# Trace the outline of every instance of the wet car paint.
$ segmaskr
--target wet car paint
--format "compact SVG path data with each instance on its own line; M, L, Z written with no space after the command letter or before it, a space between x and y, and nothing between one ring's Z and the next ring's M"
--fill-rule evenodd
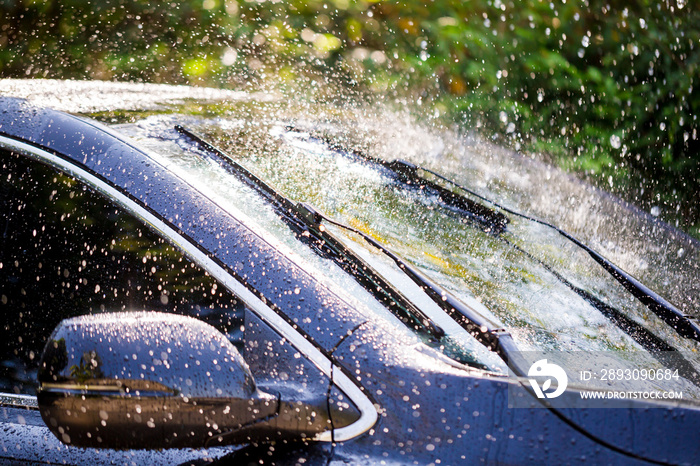
M639 460L640 453L658 462L681 463L700 456L700 450L671 448L677 441L693 449L693 434L700 418L697 409L685 409L681 415L667 407L636 411L595 411L568 413L569 423L550 409L510 409L507 400L510 380L446 361L444 357L411 339L382 326L363 310L348 305L263 239L148 156L100 126L58 112L36 109L16 100L2 100L7 111L0 118L0 133L42 147L95 174L174 228L255 296L265 301L289 325L329 359L371 399L378 412L378 420L366 433L333 446L326 460L345 462L430 463L439 458L442 464L459 464L467 459L509 463L590 461L617 464ZM76 455L71 461L84 462L86 457L101 459L101 451L88 452L60 446L32 414L23 435L33 436L65 455ZM22 432L19 409L4 407L8 417L8 432ZM642 440L660 432L669 433L662 425L673 426L674 433L659 443ZM8 434L3 443L11 445L15 434ZM167 452L175 457L197 452ZM29 449L25 460L40 454ZM110 452L109 459L129 454Z

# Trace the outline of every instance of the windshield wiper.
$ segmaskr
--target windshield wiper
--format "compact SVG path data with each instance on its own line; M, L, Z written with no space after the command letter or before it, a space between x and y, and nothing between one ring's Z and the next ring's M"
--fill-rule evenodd
M452 210L480 225L487 232L496 235L504 232L509 221L508 217L499 212L473 200L452 191L420 175L419 170L425 170L420 167L404 160L399 159L391 161L387 161L371 156L360 151L346 148L327 138L318 138L333 150L343 153L349 153L363 161L372 163L383 167L393 174L396 180L403 184L406 188L418 191L428 195L436 196L441 203ZM288 130L297 131L295 127L287 126Z
M338 239L327 230L322 223L324 217L309 205L295 202L285 197L222 151L206 141L199 135L179 125L174 129L193 140L204 150L217 156L219 161L244 183L258 192L272 205L275 211L297 236L322 256L332 260L353 277L366 289L403 321L417 330L422 330L432 338L439 339L444 336L444 330L417 307L397 289L356 254L350 250Z
M322 222L353 232L386 255L441 308L481 343L501 357L516 375L525 376L530 365L518 354L518 349L510 333L455 297L366 233L331 219L305 203L296 203L282 195L222 151L206 141L195 133L179 125L174 129L198 143L202 149L217 156L234 175L264 196L276 212L295 233L318 253L334 261L406 323L413 322L415 328L438 340L445 336L444 331L428 316L419 309L399 291L326 229Z
M313 135L309 137L319 140L335 151L382 167L388 170L406 187L436 193L444 205L479 223L486 232L502 238L509 220L505 215L442 186L434 181L426 178L423 174L429 174L440 180L505 212L553 229L587 253L638 300L677 332L680 336L700 342L700 326L694 317L685 314L658 294L643 284L599 253L566 231L546 221L518 212L488 198L432 170L402 160L386 161L369 155L357 150L347 148L328 138ZM538 260L536 261L542 265L558 279L610 318L610 307L580 288L574 288L549 266ZM626 323L632 322L630 319L611 318L610 319L629 334L641 335L638 324L632 331ZM647 331L643 339L658 347L659 338L650 338ZM302 132L293 126L288 126L287 130ZM622 316L621 311L615 311L617 315ZM526 253L530 259L534 256Z

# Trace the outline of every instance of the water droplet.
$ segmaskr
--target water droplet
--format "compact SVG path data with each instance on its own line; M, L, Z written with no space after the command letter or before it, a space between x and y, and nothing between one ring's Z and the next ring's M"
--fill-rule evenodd
M615 149L619 149L621 146L621 140L619 136L617 135L612 135L610 138L610 142L611 146Z

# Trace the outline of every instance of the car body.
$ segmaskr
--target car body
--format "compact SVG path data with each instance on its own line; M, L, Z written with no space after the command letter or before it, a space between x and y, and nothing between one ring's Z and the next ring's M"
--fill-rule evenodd
M692 403L634 402L619 408L571 408L543 405L520 379L450 358L399 326L373 314L371 308L345 299L346 290L309 272L285 246L200 187L188 182L186 173L100 123L10 98L0 99L0 149L3 153L5 186L5 217L2 272L4 279L3 310L8 338L6 365L26 375L9 377L1 403L3 429L0 439L4 461L88 463L94 462L175 463L255 460L290 464L302 458L313 463L396 464L533 463L625 463L690 464L700 459L700 409ZM47 426L31 388L39 352L60 320L87 314L132 311L162 311L195 316L214 325L236 343L260 388L293 399L319 398L329 408L329 426L304 439L236 440L236 445L195 448L103 450L62 444L53 434L61 426ZM96 229L91 235L59 229L66 224ZM333 418L338 409L351 413L341 427L334 427ZM512 391L528 398L527 407L512 406ZM51 215L59 197L67 210ZM20 198L12 192L34 192L34 197ZM32 198L45 202L32 213ZM126 327L141 325L125 315ZM207 426L217 436L220 428Z

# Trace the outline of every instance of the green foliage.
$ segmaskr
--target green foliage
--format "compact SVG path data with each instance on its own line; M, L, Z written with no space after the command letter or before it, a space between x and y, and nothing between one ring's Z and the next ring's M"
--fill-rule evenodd
M700 11L689 6L681 10L676 2L669 4L640 0L629 2L545 2L535 1L511 2L494 0L465 2L437 1L402 10L403 21L412 22L423 47L412 47L407 63L417 70L428 69L438 77L441 90L462 98L442 98L470 126L485 126L488 130L530 150L564 148L566 156L560 158L563 165L588 172L607 182L611 175L619 189L646 207L656 205L678 211L696 222L698 216L696 194L700 189L700 164L697 114L700 109L700 93L696 90L700 57ZM405 28L401 42L408 48L413 34ZM426 65L420 66L414 57L419 57Z
M92 1L88 0L54 1L39 2L26 0L22 1L5 1L1 10L0 71L3 76L115 79L184 82L189 79L195 80L221 71L213 61L205 60L207 56L226 46L228 36L226 11L220 8L204 9L201 2L180 2L169 4L139 0L125 2L117 0ZM189 63L191 59L199 60L200 67Z
M330 0L286 1L180 0L167 4L142 0L76 0L58 1L5 0L0 3L0 76L26 76L131 80L233 86L259 83L274 74L282 82L313 74L334 78L370 91L406 93L436 103L460 123L498 136L518 149L546 152L563 166L585 172L607 184L611 180L618 191L645 208L660 206L662 213L689 221L679 226L689 229L700 222L700 208L695 198L700 189L700 141L698 137L700 42L700 10L684 0L585 1L493 0L371 1Z

